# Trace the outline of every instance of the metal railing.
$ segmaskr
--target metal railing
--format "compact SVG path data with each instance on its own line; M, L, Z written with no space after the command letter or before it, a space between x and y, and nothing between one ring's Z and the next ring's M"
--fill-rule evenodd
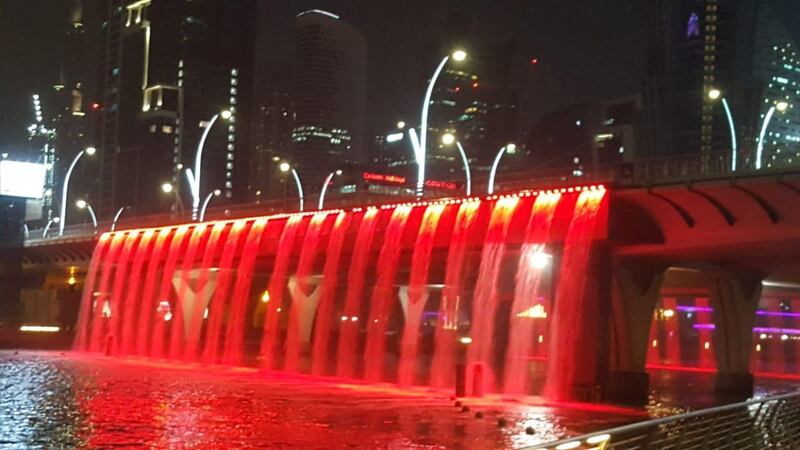
M647 449L730 449L742 450L779 449L800 449L800 392L777 396L700 410L668 417L641 422L527 448L539 450L596 449L610 450Z

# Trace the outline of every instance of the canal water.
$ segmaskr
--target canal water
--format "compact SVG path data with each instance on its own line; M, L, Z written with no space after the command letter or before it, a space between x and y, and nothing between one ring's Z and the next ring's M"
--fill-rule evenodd
M524 403L507 401L499 397L467 400L459 406L442 391L386 385L348 384L332 379L298 376L244 369L209 368L198 365L173 365L134 359L113 359L69 353L17 352L0 352L0 449L57 448L170 448L383 449L476 449L519 448L558 438L725 402L710 395L713 374L706 371L653 371L653 395L647 408L634 409L597 405L539 403L534 397ZM800 381L757 378L757 397L798 389Z

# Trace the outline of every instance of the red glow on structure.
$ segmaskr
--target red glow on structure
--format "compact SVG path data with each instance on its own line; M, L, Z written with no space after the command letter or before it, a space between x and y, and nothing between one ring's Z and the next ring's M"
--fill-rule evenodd
M92 109L95 110L101 109L102 105L96 102L91 104Z
M479 87L479 83L478 82L474 82L472 85L473 88L477 88Z
M538 64L539 63L539 59L537 58L532 58L531 60L531 64L534 65Z
M461 87L460 86L456 86L454 89L454 92L459 93L461 91Z
M452 182L448 182L435 180L428 180L425 182L425 186L435 188L439 188L451 190L454 190L458 188L457 184Z
M370 172L364 172L362 175L363 179L367 181L377 181L390 183L397 184L402 184L406 183L407 178L402 176L396 175L386 174L382 174Z

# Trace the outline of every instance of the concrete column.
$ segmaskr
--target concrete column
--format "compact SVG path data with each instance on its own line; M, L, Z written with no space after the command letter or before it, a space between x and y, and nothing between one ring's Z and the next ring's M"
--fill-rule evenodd
M714 310L715 334L715 353L717 364L717 376L715 386L716 392L748 397L753 394L753 377L750 371L750 361L755 314L760 297L762 276L754 274L735 274L719 272L706 273L709 290L709 299Z
M631 404L643 404L648 401L649 375L644 371L648 350L649 332L652 325L652 316L666 272L665 267L638 262L614 265L612 281L612 314L613 322L610 370L606 394L608 399L615 402Z

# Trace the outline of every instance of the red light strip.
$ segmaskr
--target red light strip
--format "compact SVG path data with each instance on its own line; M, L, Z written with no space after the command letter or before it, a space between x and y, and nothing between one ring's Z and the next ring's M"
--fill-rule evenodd
M509 194L498 194L481 197L446 198L428 201L417 201L350 208L349 212L360 212L372 209L393 209L401 206L408 207L426 207L432 205L454 205L469 202L494 201L501 199L530 197L534 196L584 192L589 191L606 191L606 186L601 184L542 190L525 190ZM229 224L261 219L272 220L277 220L295 217L304 217L322 213L335 214L349 211L338 208L329 210L285 213L263 216L257 216L202 222L207 226L219 224ZM191 227L201 225L196 223L183 224L158 227L122 230L113 232L105 232L98 238L102 241L118 233L137 233L143 231L153 232L159 230L184 228L187 232Z

